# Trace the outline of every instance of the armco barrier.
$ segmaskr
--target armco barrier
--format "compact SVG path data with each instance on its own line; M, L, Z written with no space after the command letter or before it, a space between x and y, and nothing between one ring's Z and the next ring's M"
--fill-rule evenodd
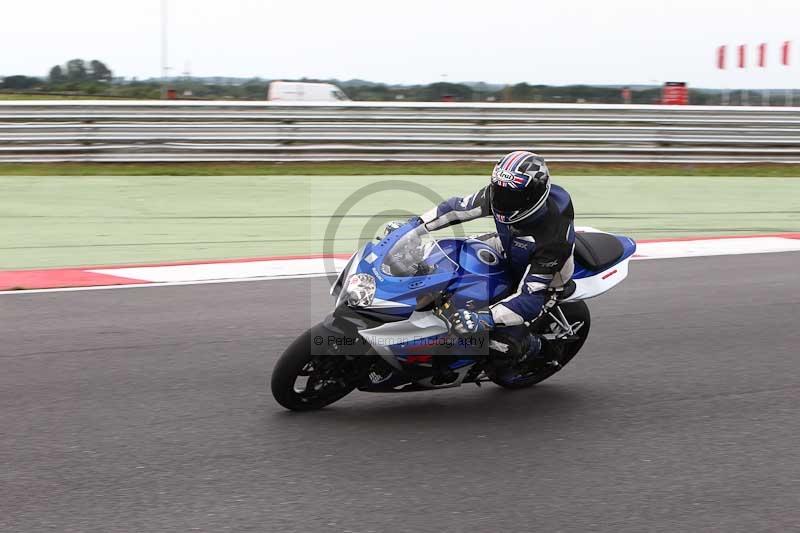
M129 162L209 161L490 161L514 149L533 149L554 162L800 163L800 108L543 104L372 103L293 103L202 101L30 101L0 101L0 162L86 161Z

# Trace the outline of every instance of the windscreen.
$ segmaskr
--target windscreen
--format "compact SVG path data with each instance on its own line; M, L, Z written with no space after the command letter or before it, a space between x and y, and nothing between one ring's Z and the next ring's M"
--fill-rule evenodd
M404 235L394 244L385 257L382 267L384 274L400 277L426 276L435 273L452 272L458 269L457 257L458 247L454 241L450 239L443 240L444 246L426 229L424 225L420 225Z

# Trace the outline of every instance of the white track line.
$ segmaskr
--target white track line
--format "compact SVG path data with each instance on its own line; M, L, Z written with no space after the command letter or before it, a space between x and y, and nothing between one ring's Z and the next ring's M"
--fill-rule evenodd
M343 268L347 261L340 259L309 258L305 259L271 260L236 262L125 268L117 268L90 270L88 272L150 282L212 281L226 279L278 278L287 276L317 274L325 273L331 265L337 270Z
M794 239L778 237L743 237L739 238L711 239L684 241L673 241L642 243L637 246L637 259L656 259L702 257L725 255L738 255L800 251L800 239Z
M0 297L5 296L63 292L94 291L103 290L153 288L175 286L232 283L237 283L255 281L271 281L325 277L330 273L314 273L312 274L306 274L279 276L270 276L246 278L202 280L160 282L151 282L147 283L78 287L73 287L0 291Z
M0 291L0 296L101 290L163 287L189 285L297 279L327 276L334 273L327 271L331 261L318 258L270 260L182 265L100 269L87 271L100 274L141 280L145 283L134 284L7 291ZM800 239L777 237L743 237L738 238L685 240L681 241L646 242L638 244L636 260L644 260L750 254L800 251ZM343 268L346 260L333 259L336 270Z

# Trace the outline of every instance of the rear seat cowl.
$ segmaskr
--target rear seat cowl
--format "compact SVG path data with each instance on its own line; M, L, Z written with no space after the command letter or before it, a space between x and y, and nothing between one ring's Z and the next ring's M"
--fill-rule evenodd
M576 259L585 266L596 271L601 271L615 264L624 255L624 248L621 242L613 235L602 233L576 232L575 251Z

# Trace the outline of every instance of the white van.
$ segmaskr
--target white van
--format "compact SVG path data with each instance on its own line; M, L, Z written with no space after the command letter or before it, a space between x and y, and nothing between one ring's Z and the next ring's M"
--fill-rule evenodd
M324 102L346 101L350 100L342 90L332 84L326 83L317 83L274 81L270 83L267 93L267 100L272 101Z

